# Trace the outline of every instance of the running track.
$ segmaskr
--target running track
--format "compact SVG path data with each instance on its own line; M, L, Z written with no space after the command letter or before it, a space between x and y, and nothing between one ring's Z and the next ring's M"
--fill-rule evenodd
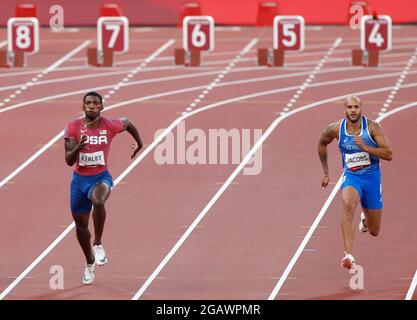
M29 58L29 68L0 70L0 131L1 135L0 172L0 298L6 299L396 299L417 298L415 289L417 261L414 198L417 187L417 170L412 161L417 155L415 140L417 110L413 94L417 85L416 51L417 29L411 26L394 27L393 51L382 56L379 68L350 67L350 49L358 43L357 34L341 27L310 28L306 33L306 49L302 54L286 56L286 68L265 68L256 66L256 47L268 45L271 30L250 28L238 31L220 31L216 33L216 51L203 57L203 66L199 68L173 67L173 48L181 45L180 30L167 28L145 32L132 31L130 53L116 58L116 67L97 69L85 67L84 47L94 42L95 34L89 30L66 34L65 39L46 30L41 31L41 53ZM342 101L349 94L358 94L363 98L365 115L374 119L386 115L381 123L393 146L394 161L382 164L385 207L381 233L377 238L357 234L355 238L355 256L365 273L364 290L349 289L350 274L339 266L343 253L340 229L340 196L334 188L340 174L340 161L335 142L330 148L330 165L332 184L325 190L320 189L321 167L316 151L318 138L325 126L343 116ZM109 257L108 265L96 268L96 280L92 286L82 286L83 257L72 228L68 205L68 187L72 170L64 162L62 130L66 122L80 115L81 97L89 88L107 94L105 115L111 117L127 116L137 125L146 146L135 163L130 161L130 138L126 133L115 138L110 157L110 170L117 183L108 205L108 217L103 241ZM258 175L242 175L246 163L223 165L157 165L154 160L155 132L165 127L164 136L184 118L187 129L262 129L264 135L254 147L262 149L262 172ZM64 290L52 290L49 285L51 266L61 265L65 271Z

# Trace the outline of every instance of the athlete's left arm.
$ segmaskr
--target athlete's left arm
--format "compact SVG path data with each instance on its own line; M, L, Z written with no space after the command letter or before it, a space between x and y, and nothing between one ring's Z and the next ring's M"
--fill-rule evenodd
M379 147L372 147L364 144L362 139L362 143L358 144L364 151L385 160L392 161L393 155L388 139L384 133L379 123L373 121L369 121L368 125L370 133L372 137L378 146Z
M132 148L133 152L131 156L131 159L134 159L136 155L141 149L143 146L143 144L138 131L136 127L126 118L123 118L124 129L131 134L134 139L135 139L136 143L137 144L133 143Z

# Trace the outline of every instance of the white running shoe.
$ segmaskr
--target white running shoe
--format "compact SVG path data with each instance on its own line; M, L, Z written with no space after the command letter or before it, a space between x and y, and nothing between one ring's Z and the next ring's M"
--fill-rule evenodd
M97 263L99 266L103 265L107 263L107 257L104 249L102 245L94 245L93 248L94 255L96 259Z
M350 270L351 269L355 267L355 260L353 256L352 255L345 252L345 256L341 261L341 266Z
M359 225L359 229L361 233L365 233L368 232L368 228L365 224L365 215L363 211L361 214L361 219Z
M86 264L83 277L82 282L87 285L91 284L94 280L95 276L94 269L95 269L96 261L92 264Z

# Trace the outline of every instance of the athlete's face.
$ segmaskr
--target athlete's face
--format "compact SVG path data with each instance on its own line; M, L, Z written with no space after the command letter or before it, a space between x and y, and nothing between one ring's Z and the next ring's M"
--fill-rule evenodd
M345 105L345 112L346 118L352 122L357 122L361 117L361 104L360 100L353 98L346 100Z
M92 119L96 118L101 115L100 114L100 113L103 108L102 103L101 105L99 97L93 96L87 96L83 104L83 110L85 114L87 117Z

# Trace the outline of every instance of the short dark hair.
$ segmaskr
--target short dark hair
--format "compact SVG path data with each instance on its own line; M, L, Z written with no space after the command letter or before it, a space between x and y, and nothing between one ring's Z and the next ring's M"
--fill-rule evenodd
M92 91L87 93L86 93L83 98L83 103L85 103L86 97L89 96L95 96L99 98L101 106L102 104L102 100L103 100L102 96L98 93L94 91Z

